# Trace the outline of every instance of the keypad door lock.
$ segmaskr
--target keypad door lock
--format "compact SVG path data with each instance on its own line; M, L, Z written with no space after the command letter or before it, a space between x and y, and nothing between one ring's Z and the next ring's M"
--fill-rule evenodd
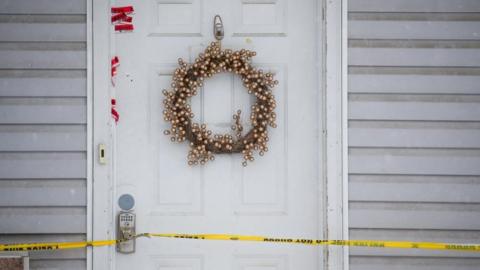
M131 211L121 211L118 215L118 225L117 238L119 241L117 244L117 252L127 254L135 252L135 245L136 223L136 219L135 214Z

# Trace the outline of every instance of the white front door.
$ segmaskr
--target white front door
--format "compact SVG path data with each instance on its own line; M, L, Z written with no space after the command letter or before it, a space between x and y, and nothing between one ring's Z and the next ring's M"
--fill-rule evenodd
M115 35L115 47L121 63L115 89L120 119L116 129L116 195L132 194L136 200L137 232L196 233L224 233L273 236L278 237L323 238L323 193L321 165L322 161L321 104L319 60L318 3L313 0L158 0L125 1L116 1L116 6L134 4L134 33L120 33ZM279 83L274 90L277 103L277 129L270 129L269 151L244 168L241 155L217 155L215 161L202 166L190 167L187 163L188 143L173 143L162 132L170 126L163 119L162 90L169 87L178 57L191 62L213 39L213 18L217 13L223 20L226 34L221 46L236 50L244 48L257 51L252 65L274 72ZM215 270L238 269L253 270L320 269L322 264L321 248L317 247L260 243L205 241L155 238L137 240L136 253L115 255L116 270L142 269ZM201 92L190 101L195 112L196 121L206 123L209 129L220 132L229 132L233 115L240 108L243 112L243 121L247 124L252 98L243 87L239 78L230 74L219 74L207 80Z

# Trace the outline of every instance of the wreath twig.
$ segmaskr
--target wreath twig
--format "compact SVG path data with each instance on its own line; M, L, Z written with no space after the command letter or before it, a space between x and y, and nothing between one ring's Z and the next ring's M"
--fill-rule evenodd
M186 140L190 141L190 150L188 154L188 165L205 164L208 160L214 161L214 154L235 153L242 153L244 157L243 165L247 166L247 161L254 161L253 152L258 151L261 156L268 151L267 143L269 139L267 130L268 126L276 128L276 115L274 111L276 104L272 89L279 82L274 79L274 75L269 72L264 73L261 69L256 69L250 65L251 58L257 54L253 51L242 49L238 51L222 50L219 42L213 42L195 60L194 64L187 64L182 59L178 59L179 67L175 70L170 90L163 90L165 111L163 111L164 119L171 123L171 128L163 133L170 136L172 141L182 142ZM203 124L193 123L194 114L189 103L190 98L197 94L199 87L203 86L204 80L220 72L230 72L240 75L244 85L247 89L249 94L255 95L256 100L251 107L250 119L252 128L247 133L243 135L243 127L240 120L241 111L239 109L233 117L234 121L232 129L236 134L214 134Z

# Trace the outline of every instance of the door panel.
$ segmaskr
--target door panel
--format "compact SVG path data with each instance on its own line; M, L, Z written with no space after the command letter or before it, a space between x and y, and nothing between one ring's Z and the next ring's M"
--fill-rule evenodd
M121 118L116 130L116 194L131 193L136 198L137 232L221 233L252 234L316 238L322 236L322 226L321 145L322 139L318 134L319 124L318 113L321 109L317 65L316 1L310 0L297 1L213 0L198 0L182 1L153 0L135 2L134 33L115 34L115 44L121 63L115 91ZM169 127L162 117L162 90L169 87L178 57L192 62L213 39L213 18L215 14L221 14L225 28L224 48L253 50L257 52L252 65L274 72L279 83L274 91L277 102L277 128L270 130L269 152L243 168L241 155L217 155L216 160L201 167L189 167L187 163L188 144L173 143L162 132ZM319 269L322 261L319 248L261 243L198 241L175 239L138 239L136 254L116 254L116 269L174 269ZM191 99L196 121L204 123L215 132L228 132L232 123L232 115L241 108L246 130L252 97L246 92L238 76L219 74L208 79L200 93ZM118 5L132 3L119 1Z

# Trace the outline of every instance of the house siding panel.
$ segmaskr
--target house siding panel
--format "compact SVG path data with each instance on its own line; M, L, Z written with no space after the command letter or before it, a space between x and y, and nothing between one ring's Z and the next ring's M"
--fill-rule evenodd
M0 3L0 243L31 242L86 241L87 225L87 87L86 0L5 0ZM31 252L30 269L86 269L86 250L81 249L55 252Z
M386 1L349 0L348 48L349 190L349 238L354 239L379 239L409 241L427 241L467 243L480 241L480 211L478 195L480 191L480 65L480 2L475 0L390 0ZM473 253L446 251L379 249L351 247L349 263L352 270L421 269L477 269L480 264L480 255Z

